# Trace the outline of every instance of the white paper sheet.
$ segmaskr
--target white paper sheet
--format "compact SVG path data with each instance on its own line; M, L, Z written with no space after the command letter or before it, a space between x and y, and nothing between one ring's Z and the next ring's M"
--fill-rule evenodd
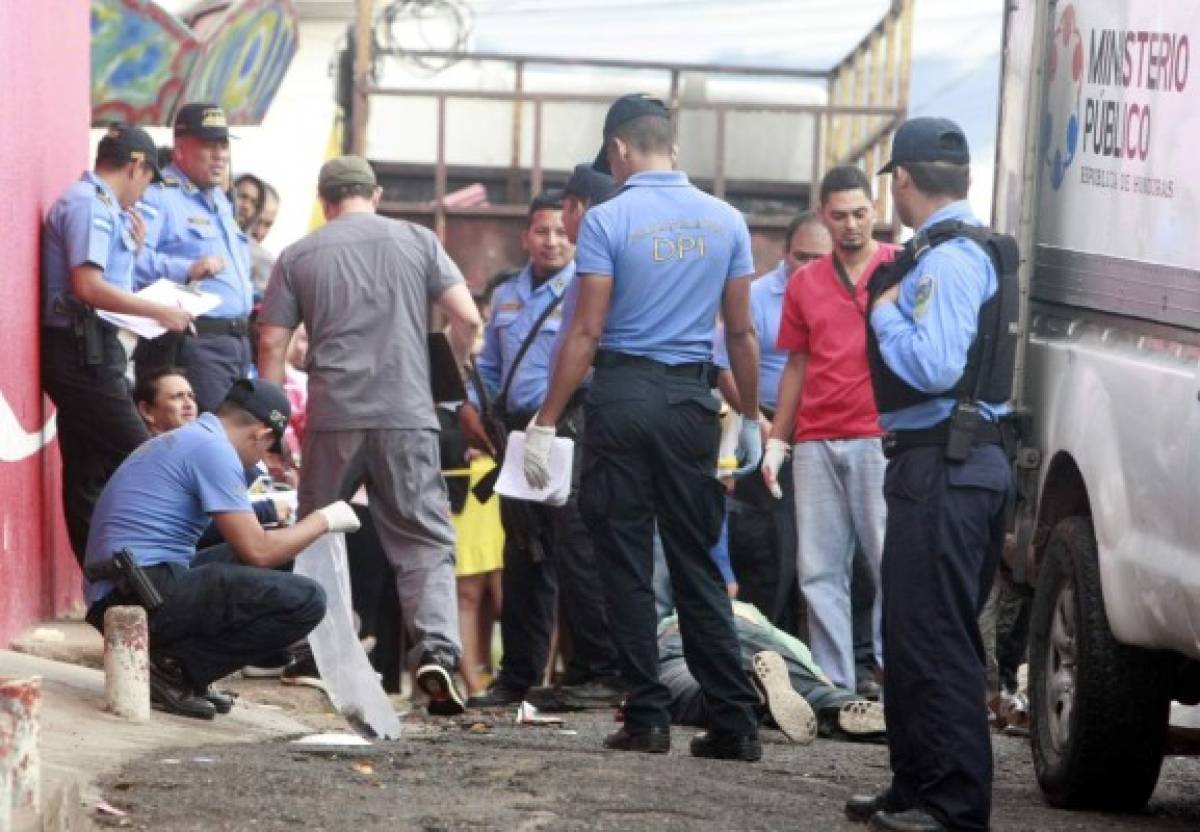
M198 317L216 308L222 302L218 295L189 288L163 278L135 293L139 297L166 305L177 305ZM97 316L121 329L125 329L143 338L155 338L165 333L166 329L154 319L140 316L115 313L99 310Z
M503 496L556 506L564 505L569 497L573 465L574 443L570 438L555 437L552 443L549 459L550 469L550 483L543 489L534 489L526 481L523 469L523 456L525 440L525 432L515 431L508 435L503 465L494 490Z

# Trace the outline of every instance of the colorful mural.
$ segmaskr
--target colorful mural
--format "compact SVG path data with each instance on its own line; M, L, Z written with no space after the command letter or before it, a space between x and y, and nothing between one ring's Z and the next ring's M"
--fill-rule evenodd
M179 18L168 13L151 0L92 0L92 88L93 124L100 126L117 119L152 125L169 125L178 106L186 101L213 100L223 104L232 123L257 124L262 120L298 47L298 16L292 0L207 0Z
M184 98L189 101L214 100L222 104L231 122L242 124L256 124L261 122L298 48L298 19L290 4L272 0L246 0L231 6L222 19L214 24L202 47L202 53L190 76Z

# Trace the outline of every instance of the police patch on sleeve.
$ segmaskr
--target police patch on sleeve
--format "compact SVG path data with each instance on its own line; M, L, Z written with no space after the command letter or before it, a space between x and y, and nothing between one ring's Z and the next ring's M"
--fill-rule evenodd
M928 311L929 305L933 295L935 282L933 275L927 274L922 276L918 279L912 314L914 320L921 320Z

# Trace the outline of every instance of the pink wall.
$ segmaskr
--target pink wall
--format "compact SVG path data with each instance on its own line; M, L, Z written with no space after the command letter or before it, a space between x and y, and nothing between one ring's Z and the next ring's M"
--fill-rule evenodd
M0 0L0 109L4 122L0 135L0 342L0 529L0 647L32 622L65 609L78 600L79 573L68 547L60 516L57 447L37 451L37 441L21 441L25 433L39 431L52 411L40 392L38 365L38 253L41 219L56 197L87 166L89 112L89 0ZM5 419L10 409L18 426Z

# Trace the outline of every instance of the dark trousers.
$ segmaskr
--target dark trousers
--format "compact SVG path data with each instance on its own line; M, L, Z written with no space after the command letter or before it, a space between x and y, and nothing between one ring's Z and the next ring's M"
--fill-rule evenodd
M190 681L199 689L247 665L264 663L312 631L325 615L325 597L322 588L310 579L291 573L240 564L226 543L198 553L190 568L174 562L145 568L148 575L164 599L164 604L148 617L151 654L176 658ZM86 620L102 631L104 611L111 605L138 603L136 599L116 590L90 607Z
M590 535L579 516L576 492L565 506L555 507L501 498L501 514L505 529L504 569L501 575L504 599L501 616L503 655L499 678L502 685L521 691L541 684L558 609L562 609L572 649L564 684L577 684L598 679L613 679L618 673L616 650L609 632L601 585Z
M1000 446L978 445L963 464L946 463L941 447L918 447L901 453L888 464L885 483L888 517L882 566L885 709L894 791L902 805L921 808L956 830L987 830L991 803L992 759L986 704L986 659L977 619L986 601L1003 543L1005 515L1011 489L1010 469Z
M761 474L755 472L739 482L729 503L729 548L731 564L739 586L739 599L754 605L776 626L794 635L799 635L799 613L800 596L797 578L797 545L795 511L791 465L789 460L781 468L778 478L783 494L782 499L775 500L761 483Z
M196 336L168 333L153 340L141 342L134 356L138 374L161 368L174 366L183 369L194 391L198 408L202 412L214 412L224 399L235 381L246 376L251 360L250 344L246 337L229 334L207 334Z
M91 367L81 367L76 339L71 330L47 328L42 331L41 373L43 387L57 409L57 430L62 460L62 500L70 543L79 563L83 563L93 510L106 483L121 462L148 437L147 429L136 411L124 373L127 365L126 355L113 329L103 325L101 364Z
M651 584L653 533L657 519L681 624L686 662L704 691L712 729L732 735L755 735L757 696L741 664L738 643L723 579L709 552L719 537L724 511L724 491L715 477L718 436L717 405L702 369L670 368L641 358L598 367L588 398L580 504L582 514L591 531L605 588L610 620L628 693L625 710L626 727L633 731L669 725L671 693L659 680L654 598Z

